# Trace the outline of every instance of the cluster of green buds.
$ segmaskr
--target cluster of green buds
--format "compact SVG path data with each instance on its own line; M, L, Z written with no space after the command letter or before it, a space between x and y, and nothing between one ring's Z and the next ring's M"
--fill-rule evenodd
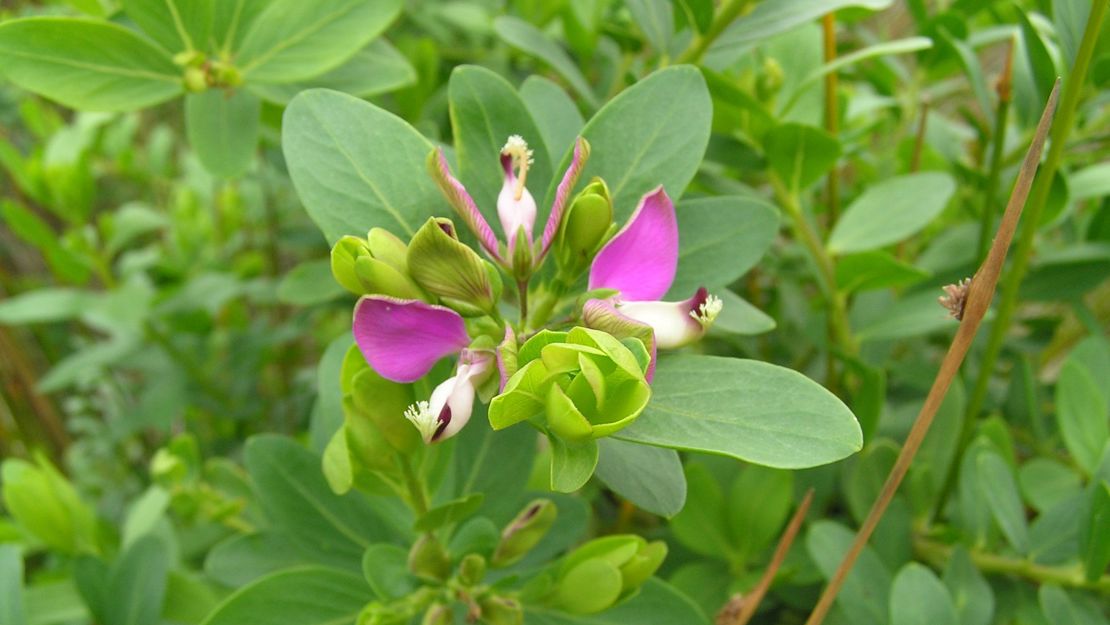
M242 72L228 61L210 58L202 52L197 50L187 50L176 54L173 58L174 63L183 69L183 83L186 89L191 92L201 92L211 88L223 88L228 89L240 86L243 82Z
M607 536L587 542L570 553L543 575L534 579L524 591L526 598L573 614L590 614L600 612L632 597L660 566L667 555L667 545L661 541L650 542L639 536L626 534Z

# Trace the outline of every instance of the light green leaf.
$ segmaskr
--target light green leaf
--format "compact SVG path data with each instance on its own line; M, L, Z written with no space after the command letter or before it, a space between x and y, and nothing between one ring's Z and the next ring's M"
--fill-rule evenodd
M903 567L894 579L890 599L890 625L961 625L953 601L946 588L932 571L919 563L911 562Z
M17 85L75 109L97 111L131 111L158 104L182 93L181 70L172 61L169 54L125 28L108 22L62 17L35 17L9 21L0 25L0 72Z
M168 51L174 53L188 50L207 51L213 16L213 0L123 0L124 12L152 39Z
M680 355L661 359L655 374L652 401L638 420L617 434L617 438L653 445L727 455L758 464L782 468L800 468L821 465L841 459L859 450L862 445L862 432L853 414L840 400L816 383L795 371L760 361L696 355Z
M828 14L847 7L860 7L875 11L883 10L890 6L894 0L778 0L758 4L750 13L732 22L710 48L705 58L706 65L718 70L730 66L742 58L751 47L762 41Z
M363 576L349 572L321 566L306 566L286 570L264 577L232 594L204 621L203 625L353 625L360 611L373 598Z
M674 31L674 9L671 0L626 0L625 5L641 32L654 49L656 55L663 55L667 54Z
M791 191L799 192L809 187L834 166L841 153L840 144L836 139L821 129L799 123L789 123L774 127L765 135L764 142L765 155L772 170Z
M838 288L846 292L871 290L909 286L932 274L905 262L882 250L871 250L841 257L836 264L836 279Z
M1110 161L1085 167L1067 176L1067 182L1070 200L1079 200L1102 197L1110 195Z
M589 615L575 615L553 609L534 606L525 606L525 624L531 625L709 625L710 621L698 607L688 598L663 581L652 578L643 585L638 594L614 607L603 612Z
M298 82L278 84L251 84L247 87L254 93L265 100L279 104L286 104L302 91L315 88L328 88L364 98L396 90L413 84L417 78L415 70L404 55L383 39L379 39L372 42L345 62L326 73Z
M1061 501L1077 494L1081 489L1079 473L1056 460L1046 457L1034 457L1020 467L1018 477L1021 492L1029 505L1041 513L1055 506Z
M28 587L24 595L27 613L27 625L52 625L65 622L87 622L90 616L82 598L72 580L40 583Z
M889 618L888 611L891 575L871 547L864 547L837 597L836 603L844 612L850 623L867 623L871 625L885 625ZM825 579L831 578L853 541L854 532L834 521L822 520L812 525L806 538L807 550Z
M483 503L479 513L498 523L506 523L518 512L519 500L525 489L537 449L537 433L530 427L522 426L496 432L491 429L484 414L485 409L476 406L470 422L455 438L454 462L456 487L452 494L457 498L474 493L497 493L496 497L488 497Z
M358 492L340 496L331 491L320 470L320 459L290 439L271 435L252 437L246 444L245 462L263 509L274 526L288 536L301 552L314 557L317 561L343 566L358 566L365 548L375 542L388 540L393 536L382 515L391 513L382 507L383 501L372 503Z
M277 296L280 301L297 306L310 306L334 300L344 295L345 291L332 277L330 260L322 259L303 262L292 269L283 277L277 288Z
M310 448L317 453L322 453L333 436L344 422L342 407L342 393L340 385L340 374L343 361L353 341L352 333L344 333L329 343L323 354L317 367L316 380L316 401L314 405L309 430Z
M609 437L597 440L600 453L596 471L598 478L618 494L640 508L665 517L672 517L682 509L686 499L686 479L677 453L672 450L630 443Z
M723 306L710 331L746 335L754 335L763 333L773 330L777 325L774 319L751 304L729 289L722 289L713 293L722 300Z
M222 541L209 551L204 562L204 573L213 580L232 588L238 588L266 575L287 568L308 563L298 552L292 542L275 532L267 531L252 534L234 535Z
M921 230L944 209L955 190L955 183L949 174L938 172L924 172L891 178L868 188L856 200L851 203L835 226L829 238L828 245L830 251L839 254L877 249L902 240Z
M289 83L313 77L339 66L383 31L399 14L403 4L402 0L323 0L319 2L304 2L300 0L273 0L255 18L237 51L236 60L247 81L263 83Z
M1110 438L1110 426L1107 402L1096 381L1085 366L1079 362L1069 359L1061 369L1056 388L1057 419L1064 442L1069 452L1079 465L1090 474L1095 470L1104 446Z
M777 234L779 223L779 214L775 208L759 199L740 196L722 196L684 200L676 207L679 235L679 257L677 273L668 294L668 299L684 299L690 297L700 286L715 291L732 283L756 264L770 246Z
M21 325L31 323L42 323L68 320L80 316L95 297L92 293L66 288L42 288L11 297L7 297L0 304L0 323L11 325Z
M989 449L984 449L976 456L976 461L980 496L988 503L993 517L1012 547L1020 553L1026 553L1029 547L1028 527L1018 489L1011 468L999 454Z
M386 602L399 599L411 593L419 584L409 571L407 566L408 552L397 545L382 543L370 546L365 552L362 563L363 574L371 589L380 601Z
M307 211L331 243L346 234L364 236L372 226L384 227L404 239L410 237L433 214L449 214L450 208L427 172L425 161L433 147L425 138L401 119L373 105L346 94L318 89L303 92L294 99L286 110L283 123L283 149L293 182Z
M952 552L943 573L943 581L950 594L959 619L959 625L991 625L994 616L995 600L991 586L971 560L969 553L962 546L957 546Z
M214 2L212 33L213 44L223 53L229 55L238 49L243 39L260 12L268 6L269 2L265 0L220 0Z
M788 471L749 464L743 468L732 484L727 497L727 526L731 532L732 542L738 549L741 560L747 560L769 546L779 534L789 515L793 502L793 474Z
M510 135L520 135L539 156L528 169L527 182L532 194L537 197L546 189L552 178L552 162L543 156L548 153L542 136L522 99L505 79L484 67L465 65L457 67L452 71L448 86L448 100L458 166L457 175L489 222L499 229L500 221L497 217L496 200L504 180L504 172L500 163L500 151ZM543 224L550 205L540 205L537 214L537 224ZM503 233L503 240L508 240L510 233Z
M159 486L151 486L137 499L129 506L128 513L123 526L122 537L122 546L126 548L135 543L140 538L153 532L159 522L165 518L165 513L170 502L170 494Z
M9 625L27 625L27 613L24 606L23 593L23 561L20 547L15 544L1 544L0 549L0 622Z
M525 53L536 57L548 64L563 77L585 102L592 108L596 108L598 101L588 82L579 69L577 65L559 45L544 33L528 22L512 16L502 16L494 19L494 28L499 37L511 46Z
M559 437L550 434L548 438L551 448L551 489L560 492L573 492L581 488L593 474L598 462L598 443L593 439L588 439L581 441L566 441Z
M160 537L148 534L131 545L112 566L106 589L104 622L113 625L147 625L158 622L162 612L170 563L168 550Z
M1038 591L1038 597L1041 608L1051 625L1106 625L1107 620L1098 604L1093 602L1084 601L1053 584L1043 584Z
M258 141L261 102L256 96L244 90L228 93L222 90L208 90L203 92L187 94L185 101L186 129L190 144L206 169L214 175L226 178L235 178L246 172L252 161Z
M528 77L521 85L519 93L539 130L547 148L550 161L554 164L573 144L575 139L580 133L585 122L576 104L559 85L542 76L534 75Z
M708 143L712 118L712 104L703 77L693 66L673 66L650 75L627 89L605 105L586 125L581 134L591 143L591 156L580 178L585 182L598 175L607 182L615 207L615 218L621 222L630 215L643 195L662 184L673 200L677 200L697 171ZM572 155L569 149L556 171L564 171L569 164ZM553 183L548 189L546 205L550 205L556 189Z

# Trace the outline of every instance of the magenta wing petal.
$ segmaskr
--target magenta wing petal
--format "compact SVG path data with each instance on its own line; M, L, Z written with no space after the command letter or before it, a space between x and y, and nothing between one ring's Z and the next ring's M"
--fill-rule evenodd
M676 273L679 245L677 222L673 204L661 186L644 196L626 226L602 248L593 261L590 272L589 289L607 288L619 291L621 299L641 301L660 299L669 289Z
M451 173L442 149L437 149L429 156L428 165L433 178L450 204L477 237L480 243L494 260L500 260L497 240L493 231L462 184Z
M550 213L543 232L542 249L538 260L543 258L549 250L560 227L561 221L571 194L585 165L590 153L590 145L584 138L580 137L576 139L572 160L556 190L556 195L552 205Z
M439 359L458 352L470 343L462 317L452 310L416 300L402 300L385 296L362 296L354 309L353 332L356 343L369 364L377 373L390 380L403 383L412 382L424 376Z

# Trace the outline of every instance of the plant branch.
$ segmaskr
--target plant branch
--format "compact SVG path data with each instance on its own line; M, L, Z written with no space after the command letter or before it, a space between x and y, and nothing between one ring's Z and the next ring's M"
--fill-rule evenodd
M747 9L753 0L725 0L715 18L705 33L696 39L692 46L685 51L677 58L676 63L698 63L716 40L727 28L737 18Z
M818 625L823 622L855 562L870 538L898 489L931 425L952 381L956 376L992 300L1001 270L1035 174L1060 93L1058 80L1051 93L1022 166L989 254L968 285L960 323L955 336L942 361L934 382L888 477L846 554L821 595L805 625Z
M1104 575L1093 581L1087 580L1081 567L1077 566L1066 567L1041 565L1025 559L1017 559L978 550L968 550L970 558L977 569L985 573L1012 575L1024 578L1037 583L1047 583L1102 592L1110 592L1110 575ZM937 567L944 567L955 548L941 542L922 537L915 537L913 543L915 555Z
M739 611L732 611L733 601L729 602L717 617L715 625L745 625L751 620L772 583L799 531L812 502L814 490L810 488L799 505L777 544L771 560L756 586L745 596L734 596L740 603Z
M1047 156L1030 197L1028 217L1015 251L1012 265L1001 288L1001 298L982 359L976 383L968 403L964 429L965 436L981 411L987 394L989 382L1013 318L1018 301L1018 291L1028 269L1039 223L1051 189L1053 179L1060 164L1075 117L1085 79L1098 38L1100 27L1110 2L1099 0L1092 4L1085 31L1063 94L1060 99L1059 123L1055 124ZM966 435L961 441L961 449L966 439Z

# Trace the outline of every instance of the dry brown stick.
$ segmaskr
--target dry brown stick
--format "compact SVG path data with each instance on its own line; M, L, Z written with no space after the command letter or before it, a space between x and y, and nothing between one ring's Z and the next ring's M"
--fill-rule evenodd
M734 607L731 600L720 613L716 620L717 625L746 625L754 615L763 598L769 589L774 579L797 535L812 502L814 491L811 487L807 492L781 536L766 570L757 584L746 596L737 596L740 602L740 609L735 611L729 608Z
M989 254L964 290L966 297L957 309L957 317L962 321L941 365L939 371L901 451L880 493L855 537L851 546L821 595L805 625L818 625L822 623L852 567L871 536L909 468L953 379L956 375L992 300L1001 270L1034 177L1057 103L1060 84L1058 79L1051 93L1020 171Z

